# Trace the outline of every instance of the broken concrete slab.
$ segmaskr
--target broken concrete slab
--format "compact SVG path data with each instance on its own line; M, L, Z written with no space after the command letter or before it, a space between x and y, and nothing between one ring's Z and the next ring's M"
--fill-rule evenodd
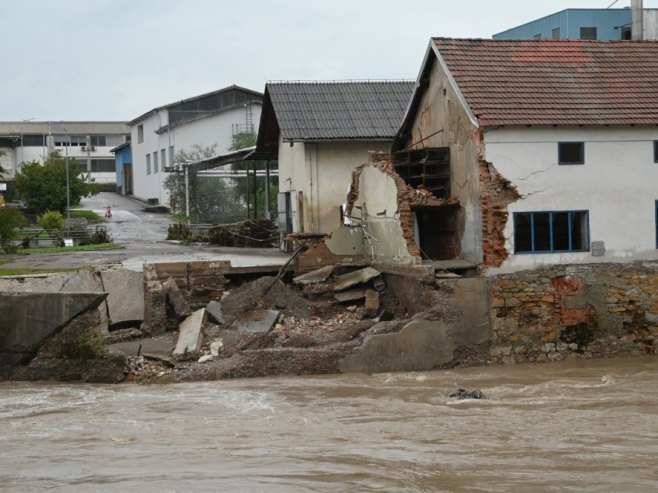
M175 355L183 355L187 353L199 351L203 342L202 329L203 325L206 319L206 312L205 307L194 312L181 323L179 327L179 335L177 343L173 353Z
M453 352L457 346L453 334L455 330L454 326L438 321L431 321L420 319L410 321L399 333L384 334L368 336L360 348L339 362L339 370L344 373L354 372L369 373L396 371L427 371L441 365L449 363L453 358Z
M334 269L334 265L329 265L296 277L293 279L293 283L298 284L304 285L309 284L314 284L323 282L333 273Z
M356 285L365 283L372 279L373 279L380 275L379 271L370 267L368 267L355 271L349 273L338 277L334 286L334 291L342 291Z
M255 310L249 313L249 318L234 322L236 327L240 331L255 334L265 334L269 332L278 319L280 312L277 310Z
M204 355L200 357L197 362L200 363L204 363L212 361L214 358L214 356L212 355Z
M102 284L101 278L99 273L93 270L87 269L82 269L75 272L57 273L35 276L22 276L6 277L0 278L0 292L46 293L66 292L67 293L99 293L105 291ZM106 325L108 324L108 315L107 302L103 301L98 307L99 314L102 322Z
M209 316L216 322L220 324L225 324L225 319L223 315L221 307L221 303L218 301L212 300L214 301L210 301L206 307L206 310Z
M351 302L366 298L366 288L355 288L339 292L334 294L334 297L338 302L343 303Z
M163 335L155 337L151 337L116 343L108 345L108 349L113 352L118 352L128 356L135 356L138 354L147 354L163 356L170 356L175 347L178 335L173 332L169 332Z
M124 269L113 269L100 272L103 290L108 293L107 302L108 312L111 325L119 324L131 321L142 321L144 318L144 289L143 274L141 273Z
M16 357L9 355L14 354L33 352L47 338L61 329L77 316L92 310L97 310L98 306L102 304L106 297L105 293L60 293L0 293L0 366L8 366L16 363Z
M365 302L364 306L365 312L365 316L369 318L375 318L379 312L380 306L380 292L369 289L365 293Z

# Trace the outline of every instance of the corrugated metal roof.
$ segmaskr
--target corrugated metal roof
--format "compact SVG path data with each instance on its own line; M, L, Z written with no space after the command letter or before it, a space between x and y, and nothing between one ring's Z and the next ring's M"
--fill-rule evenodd
M514 40L494 40L433 38L434 42L471 109L482 126L513 125L658 125L658 41Z
M411 96L414 85L413 81L366 81L362 82L287 82L267 83L265 94L269 94L283 140L329 140L352 139L390 139L396 134Z

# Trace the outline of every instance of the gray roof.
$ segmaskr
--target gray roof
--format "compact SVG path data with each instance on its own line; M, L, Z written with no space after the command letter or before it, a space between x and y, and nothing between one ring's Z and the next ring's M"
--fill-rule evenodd
M363 82L290 82L268 83L266 89L272 104L283 140L382 139L391 139L396 135L415 86L413 81L365 81Z

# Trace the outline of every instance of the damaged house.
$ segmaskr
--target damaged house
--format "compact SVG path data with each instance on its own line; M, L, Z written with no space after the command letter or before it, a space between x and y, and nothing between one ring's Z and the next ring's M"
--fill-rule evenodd
M396 217L407 237L413 234L422 254L406 249L411 260L458 258L473 262L490 275L545 265L658 259L658 41L614 42L551 40L494 40L434 38L430 42L409 107L393 146L389 167L420 194L431 190L434 198L425 204L412 201L411 214L405 218L399 206ZM374 219L390 215L391 208L382 203L386 189L375 187L361 192L360 199Z
M347 82L279 82L266 85L257 143L257 153L278 160L279 178L279 215L280 229L288 233L302 233L317 235L329 233L341 223L340 205L344 203L354 168L366 162L370 151L388 151L407 107L414 85L412 81L351 81Z

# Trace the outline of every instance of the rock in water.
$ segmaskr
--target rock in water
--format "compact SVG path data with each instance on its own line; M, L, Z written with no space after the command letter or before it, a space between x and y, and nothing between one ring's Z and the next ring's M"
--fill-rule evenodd
M461 388L456 391L448 395L450 398L454 398L459 400L470 399L484 399L484 394L479 389L473 390L468 390Z

